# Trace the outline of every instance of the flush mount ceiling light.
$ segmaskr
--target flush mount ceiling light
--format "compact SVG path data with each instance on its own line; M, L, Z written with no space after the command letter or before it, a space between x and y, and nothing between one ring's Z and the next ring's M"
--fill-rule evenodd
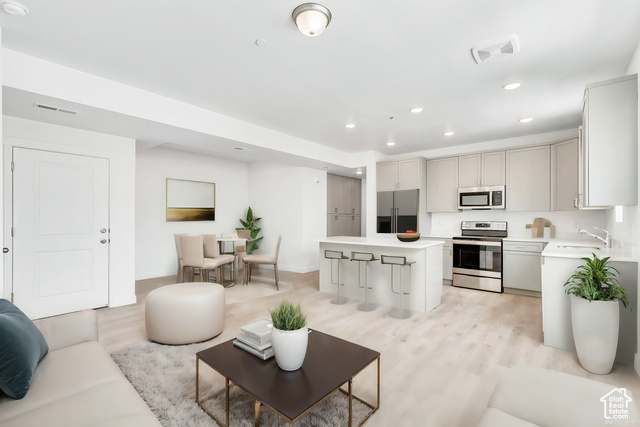
M18 16L26 16L29 11L28 8L16 1L12 0L2 0L2 6L5 12L11 15Z
M349 129L355 128L356 125L352 123L348 123L344 126Z
M518 120L522 123L527 123L532 121L534 119L529 117L527 118L525 118Z
M295 8L292 14L292 17L299 30L306 36L313 37L320 35L330 23L332 16L330 11L324 6L314 3L305 3Z
M521 83L513 82L515 83L511 83L507 84L504 86L502 87L506 90L513 90L519 88L521 85Z
M395 144L395 142L391 141L390 141L385 144L388 146L394 146Z
M423 108L421 107L416 107L409 110L413 113L419 113L423 111Z
M356 174L360 175L364 173L363 172L361 169L358 169L356 172Z
M454 135L454 132L450 131L448 131L443 134L446 136L450 136Z

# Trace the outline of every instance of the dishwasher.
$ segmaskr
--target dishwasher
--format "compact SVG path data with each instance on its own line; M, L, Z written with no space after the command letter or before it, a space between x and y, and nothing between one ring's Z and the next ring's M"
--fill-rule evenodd
M545 242L518 241L503 241L503 286L506 292L513 291L511 292L535 296L541 296L541 262L542 258L541 254L546 244Z

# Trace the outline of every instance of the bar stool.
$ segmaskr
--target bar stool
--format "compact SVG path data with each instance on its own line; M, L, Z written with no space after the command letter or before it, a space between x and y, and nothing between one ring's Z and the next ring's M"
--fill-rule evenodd
M374 289L368 285L368 279L367 268L368 262L377 260L372 253L352 252L350 261L358 261L358 286L365 289L365 301L357 306L358 310L366 312L373 311L377 306L377 304L369 302L368 295L368 289ZM361 276L362 266L364 262L364 287L362 284Z
M337 284L337 296L330 301L333 304L343 304L349 301L348 297L340 296L340 286L345 286L340 284L340 264L343 259L350 259L344 255L342 251L325 250L325 258L331 260L331 284ZM333 270L333 264L334 260L337 260L337 281L334 281Z
M381 264L386 264L391 265L391 289L393 293L400 295L400 308L393 307L388 314L391 317L399 319L405 319L411 317L411 311L404 308L403 300L404 295L410 295L409 291L404 292L404 267L409 267L416 262L414 261L407 262L406 257L401 256L381 255ZM400 290L396 291L394 287L394 266L400 266Z

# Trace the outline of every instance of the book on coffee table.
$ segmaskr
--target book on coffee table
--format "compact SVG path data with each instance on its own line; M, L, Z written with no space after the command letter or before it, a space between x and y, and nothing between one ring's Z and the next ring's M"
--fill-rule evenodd
M269 318L264 318L247 324L240 327L241 335L256 342L260 346L271 342L271 338L272 320Z
M271 345L263 350L259 350L236 339L233 342L234 345L250 353L263 360L266 360L274 356L273 347L272 349Z
M262 343L250 336L240 332L236 339L241 342L248 345L257 350L262 351L272 346L270 340L264 343Z

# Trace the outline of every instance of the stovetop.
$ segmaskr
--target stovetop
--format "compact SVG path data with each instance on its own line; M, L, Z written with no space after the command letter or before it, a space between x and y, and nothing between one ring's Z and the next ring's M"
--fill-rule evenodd
M461 221L461 232L462 236L459 238L470 240L490 240L499 241L508 236L507 225L507 221Z

